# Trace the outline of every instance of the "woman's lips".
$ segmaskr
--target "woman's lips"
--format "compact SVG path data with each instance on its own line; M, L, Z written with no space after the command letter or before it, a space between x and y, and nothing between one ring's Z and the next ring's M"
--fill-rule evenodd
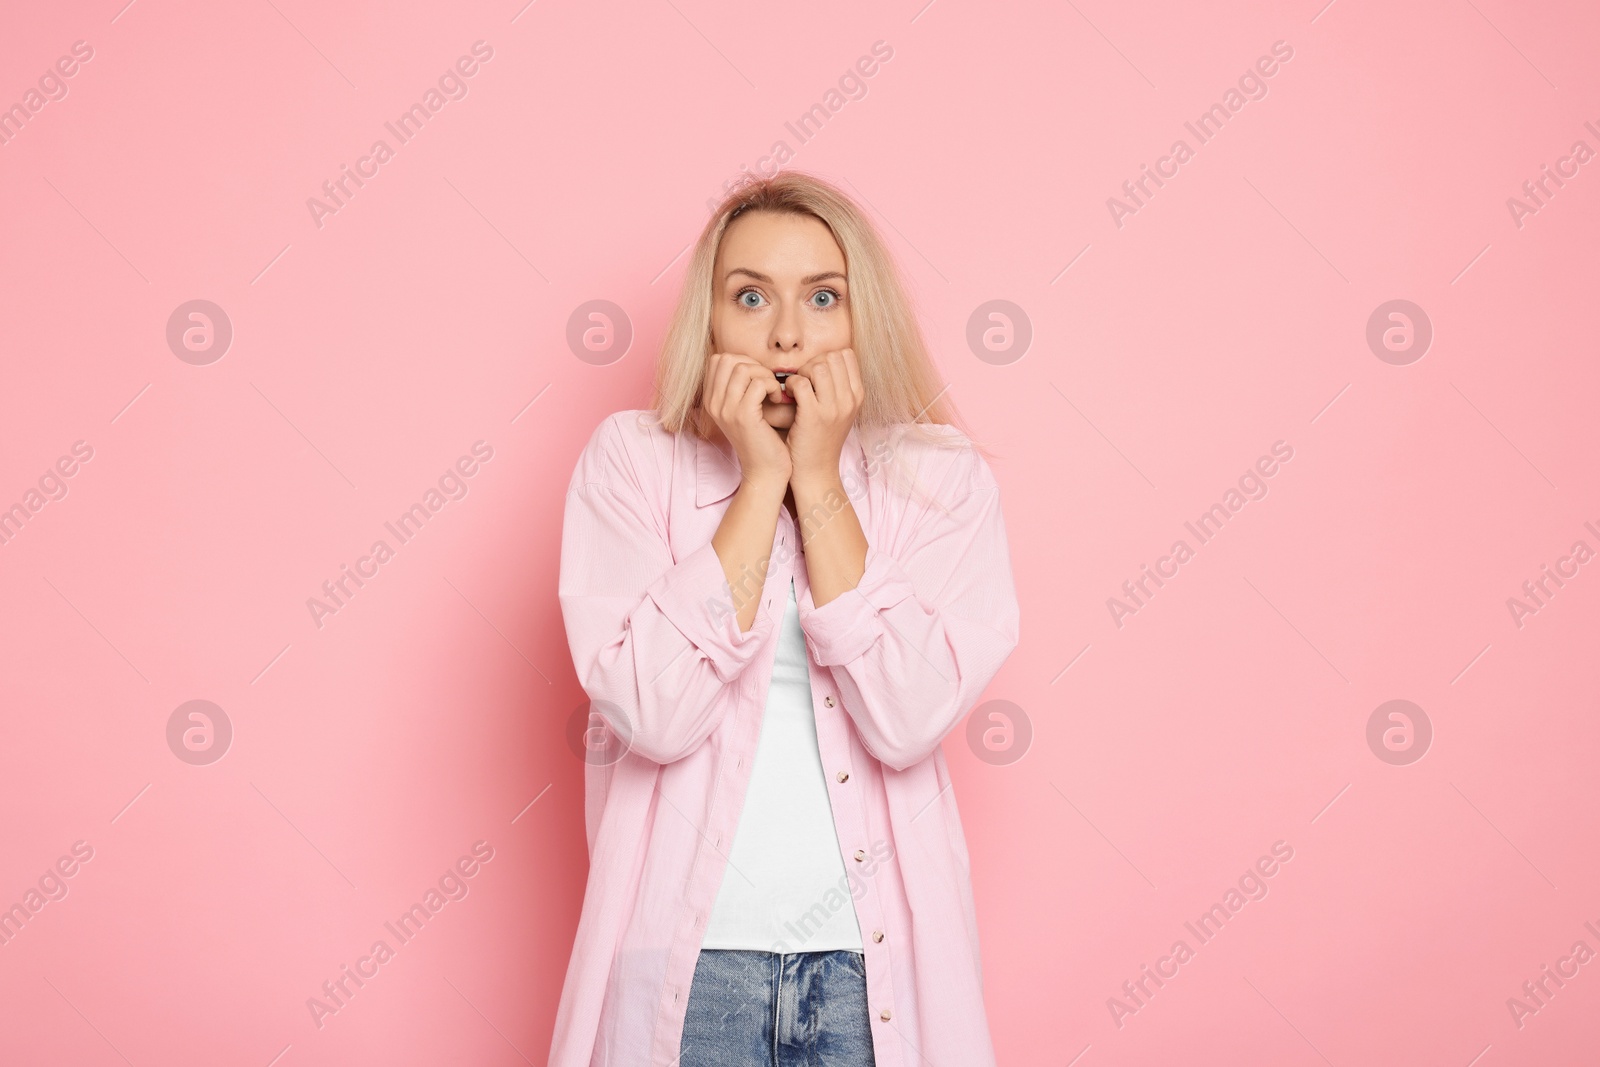
M778 400L770 402L781 404L795 404L796 402L793 396L787 391L786 382L789 376L795 372L784 370L778 370L773 372L778 379L781 386L785 386L784 391L781 392Z

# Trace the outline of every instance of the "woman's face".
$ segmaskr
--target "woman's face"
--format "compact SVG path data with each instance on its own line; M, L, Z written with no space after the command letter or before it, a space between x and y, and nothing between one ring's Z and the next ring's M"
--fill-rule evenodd
M773 371L796 371L816 356L853 346L845 257L827 226L814 216L750 210L733 221L725 230L713 270L712 351L746 355ZM768 424L783 432L793 425L796 407L787 397L781 403L764 398L761 411Z

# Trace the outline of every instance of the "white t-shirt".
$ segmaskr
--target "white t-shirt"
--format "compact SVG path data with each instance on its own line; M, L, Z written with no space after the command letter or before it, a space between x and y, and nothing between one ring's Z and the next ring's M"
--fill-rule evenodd
M792 579L754 761L734 841L701 947L715 949L743 949L790 953L863 948L852 893L865 891L848 877L835 826L817 739L805 643Z

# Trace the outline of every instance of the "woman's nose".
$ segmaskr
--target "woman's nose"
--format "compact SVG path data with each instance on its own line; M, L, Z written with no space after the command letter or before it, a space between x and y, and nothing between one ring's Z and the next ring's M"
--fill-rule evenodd
M780 308L773 325L772 338L773 346L781 350L791 350L799 348L803 340L801 323L798 310L792 304L785 304Z

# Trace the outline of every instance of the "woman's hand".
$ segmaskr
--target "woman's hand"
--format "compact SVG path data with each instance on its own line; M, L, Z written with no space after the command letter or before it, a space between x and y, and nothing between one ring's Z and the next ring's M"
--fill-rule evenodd
M785 487L790 480L792 468L790 452L782 438L763 416L762 401L768 398L775 400L784 392L775 375L755 360L739 354L715 353L709 359L703 407L734 448L739 460L743 481Z
M785 383L796 402L797 411L786 442L791 461L790 482L820 481L825 484L839 478L839 465L843 445L865 398L857 356L851 348L819 355L789 376Z

